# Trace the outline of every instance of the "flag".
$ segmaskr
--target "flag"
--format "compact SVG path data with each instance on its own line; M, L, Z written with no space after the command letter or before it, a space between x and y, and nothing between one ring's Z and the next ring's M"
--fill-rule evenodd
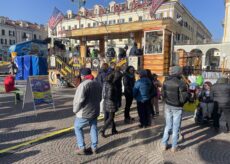
M55 7L53 11L52 15L49 20L48 24L50 29L53 30L57 25L64 17L63 13Z
M157 10L161 5L162 3L163 5L164 0L152 0L152 6L151 4L150 14L152 18L153 16Z

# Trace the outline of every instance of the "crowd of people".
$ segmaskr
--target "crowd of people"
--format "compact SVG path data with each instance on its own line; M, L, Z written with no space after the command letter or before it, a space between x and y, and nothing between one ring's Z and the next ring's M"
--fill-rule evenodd
M94 154L97 154L98 142L98 132L101 137L107 138L106 131L111 124L111 135L114 135L118 133L115 120L115 114L121 107L123 93L125 98L124 123L128 124L132 123L136 120L130 116L130 109L134 99L137 101L137 110L139 121L139 128L145 128L151 125L151 119L159 115L159 99L163 98L164 102L165 127L162 142L162 149L164 150L168 149L168 145L169 135L172 134L172 153L180 150L177 142L180 131L184 103L191 101L191 93L189 85L182 77L182 68L178 66L170 67L169 74L162 85L156 74L152 74L150 70L145 70L135 71L134 67L128 66L124 72L121 71L120 67L114 65L111 67L106 63L104 63L95 80L89 68L83 68L80 73L82 80L76 91L73 104L73 110L76 115L75 126L74 124L77 141L77 154L86 154L86 146L84 140L83 128L87 125L90 125L91 145L91 149ZM217 81L217 83L211 86L210 82L205 82L202 89L196 86L195 96L200 102L198 107L201 108L203 119L208 119L214 116L214 126L219 129L219 119L222 111L224 113L229 126L230 113L230 85L228 79L223 78ZM102 110L104 113L104 124L98 131L97 126L97 118ZM121 89L123 85L125 89Z

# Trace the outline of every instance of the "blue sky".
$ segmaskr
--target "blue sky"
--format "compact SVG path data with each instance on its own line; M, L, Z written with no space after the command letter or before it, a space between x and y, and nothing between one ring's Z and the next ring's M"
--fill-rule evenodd
M26 20L31 22L35 22L41 24L45 24L48 20L55 6L59 9L64 13L69 9L76 11L76 4L74 4L69 0L0 0L0 16L6 16L11 19L20 20ZM224 20L224 0L181 0L181 1L197 19L201 20L204 24L210 31L213 35L213 39L219 41L222 39L223 31L221 24L222 20ZM111 1L109 0L87 0L86 7L92 7L95 3L104 5ZM116 0L116 2L121 2L125 0Z

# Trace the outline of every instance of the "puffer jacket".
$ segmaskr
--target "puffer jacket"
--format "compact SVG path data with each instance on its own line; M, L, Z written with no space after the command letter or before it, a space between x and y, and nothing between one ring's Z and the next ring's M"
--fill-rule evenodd
M138 102L144 102L150 100L153 96L154 92L153 94L153 87L152 83L149 78L142 78L138 80L135 84L133 91L133 96L137 101Z
M165 101L166 104L169 105L177 107L183 107L183 106L188 99L188 94L187 87L184 81L183 82L179 76L170 76L164 81L163 86L163 97Z
M117 104L118 98L117 100L118 95L117 94L117 90L114 84L106 81L103 86L103 92L102 96L103 94L104 104L104 111L109 112L116 112L117 110Z

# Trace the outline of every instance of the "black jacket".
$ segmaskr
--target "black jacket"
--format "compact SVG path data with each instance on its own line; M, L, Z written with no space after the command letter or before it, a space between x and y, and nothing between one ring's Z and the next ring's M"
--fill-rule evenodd
M119 95L122 95L122 80L123 74L119 71L115 71L114 74L114 78L113 82L116 87L117 91Z
M219 108L223 109L224 110L230 110L230 84L218 82L217 83L213 85L211 89L213 96L214 101L218 103Z
M187 87L184 81L182 81L180 77L176 76L170 76L164 81L163 86L163 96L165 100L165 103L172 106L178 107L182 107L186 101L187 101L188 97Z
M128 73L126 73L123 78L124 89L124 93L126 97L127 96L133 97L133 90L135 82L135 76L131 77Z
M109 82L105 82L103 88L104 86L103 90L104 94L103 92L104 106L104 110L107 112L116 112L117 110L117 100L118 102L117 97L118 97L117 94L117 90L114 84Z

